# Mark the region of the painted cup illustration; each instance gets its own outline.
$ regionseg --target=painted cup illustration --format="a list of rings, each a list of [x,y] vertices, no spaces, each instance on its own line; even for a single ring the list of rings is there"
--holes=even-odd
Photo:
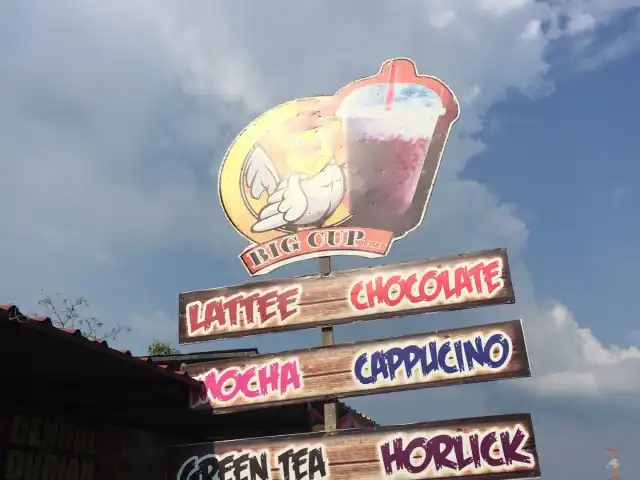
[[[347,166],[347,189],[349,196],[350,210],[359,223],[370,228],[390,229],[402,219],[412,203],[431,141],[439,118],[446,113],[438,93],[424,86],[414,83],[395,83],[393,70],[388,82],[364,86],[350,93],[342,103],[337,113],[341,121],[345,140],[345,155]]]

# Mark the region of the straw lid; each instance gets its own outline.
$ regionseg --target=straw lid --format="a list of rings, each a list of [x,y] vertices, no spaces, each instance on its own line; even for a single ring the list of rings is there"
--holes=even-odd
[[[441,115],[445,113],[443,103],[439,95],[433,90],[423,85],[415,83],[395,83],[391,89],[389,82],[366,85],[354,90],[346,96],[338,110],[338,116],[364,109],[378,108],[393,109],[407,109],[426,108],[435,110]]]

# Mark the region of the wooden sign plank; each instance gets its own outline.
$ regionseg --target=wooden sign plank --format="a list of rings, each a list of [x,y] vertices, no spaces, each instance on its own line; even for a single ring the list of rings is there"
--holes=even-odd
[[[506,249],[499,249],[450,257],[378,267],[342,271],[329,274],[267,281],[179,294],[179,339],[181,344],[208,340],[349,323],[358,321],[510,303],[515,301],[510,275]]]
[[[194,391],[191,401],[192,408],[212,408],[213,413],[225,413],[262,407],[388,392],[531,376],[521,320],[511,321],[400,337],[375,341],[358,342],[264,355],[255,355],[221,362],[190,365],[186,368],[190,375],[203,382],[201,391]]]
[[[459,480],[480,478],[490,480],[530,478],[541,476],[530,414],[505,415],[473,418],[364,429],[343,430],[288,436],[258,438],[170,447],[168,457],[168,479],[185,480],[242,479],[261,480],[322,480],[436,479],[455,478]]]

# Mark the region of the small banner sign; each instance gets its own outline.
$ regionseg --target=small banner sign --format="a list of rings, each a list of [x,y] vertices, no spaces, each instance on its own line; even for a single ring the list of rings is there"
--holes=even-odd
[[[188,374],[203,382],[200,392],[194,391],[191,401],[191,408],[212,408],[213,414],[271,406],[423,388],[524,377],[531,376],[521,321],[506,322],[372,341],[359,342],[265,355],[257,355],[210,364],[187,365]]]
[[[227,480],[243,478],[254,480],[369,480],[392,479],[475,479],[496,480],[541,477],[531,418],[529,414],[506,415],[472,418],[365,429],[344,430],[287,436],[267,437],[169,447],[167,480]]]
[[[360,321],[510,303],[515,301],[510,275],[506,249],[498,249],[442,258],[337,272],[326,275],[314,275],[289,279],[280,279],[179,294],[179,339],[181,344],[226,338],[349,323]]]

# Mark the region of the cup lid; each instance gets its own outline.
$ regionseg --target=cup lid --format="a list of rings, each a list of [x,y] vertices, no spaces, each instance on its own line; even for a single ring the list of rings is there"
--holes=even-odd
[[[426,108],[440,111],[440,114],[444,114],[443,102],[438,94],[433,90],[423,85],[415,83],[403,83],[399,82],[394,85],[392,90],[393,96],[391,103],[391,109],[401,109],[405,112],[407,109],[422,108]],[[348,94],[342,102],[338,111],[338,115],[343,115],[349,113],[354,113],[361,109],[382,108],[386,105],[389,88],[389,83],[375,83],[358,88]]]

